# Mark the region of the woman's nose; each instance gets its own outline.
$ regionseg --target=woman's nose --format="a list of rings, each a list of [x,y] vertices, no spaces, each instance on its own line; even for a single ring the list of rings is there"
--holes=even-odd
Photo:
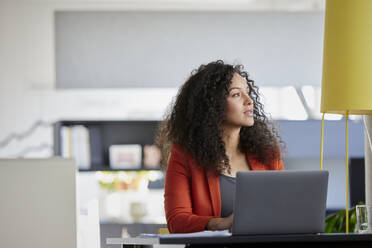
[[[252,105],[253,103],[253,102],[252,98],[248,95],[246,95],[245,104],[248,105]]]

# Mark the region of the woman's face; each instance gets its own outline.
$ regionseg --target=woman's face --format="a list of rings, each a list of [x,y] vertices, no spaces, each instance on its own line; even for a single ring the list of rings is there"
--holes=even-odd
[[[242,126],[253,126],[254,124],[253,110],[254,104],[253,100],[249,97],[250,89],[245,79],[237,73],[234,73],[230,84],[227,98],[226,113],[226,118],[225,125],[241,127]]]

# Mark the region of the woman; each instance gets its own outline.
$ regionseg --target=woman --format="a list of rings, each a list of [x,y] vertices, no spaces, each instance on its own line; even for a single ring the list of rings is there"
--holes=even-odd
[[[181,88],[171,110],[160,127],[157,141],[163,152],[163,157],[169,158],[166,171],[165,186],[165,210],[168,228],[171,233],[184,233],[208,230],[217,230],[230,229],[232,225],[233,215],[232,211],[235,182],[235,176],[238,171],[258,170],[283,170],[283,164],[281,160],[280,147],[282,143],[277,133],[268,120],[263,110],[263,106],[260,102],[258,89],[240,64],[234,67],[219,60],[205,65],[201,65],[190,77]]]

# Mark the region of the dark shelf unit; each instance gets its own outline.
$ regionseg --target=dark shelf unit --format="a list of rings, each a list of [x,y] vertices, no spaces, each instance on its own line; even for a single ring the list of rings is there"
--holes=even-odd
[[[54,136],[54,155],[61,156],[62,152],[61,143],[61,128],[65,126],[69,127],[77,125],[85,126],[89,131],[90,138],[91,160],[91,165],[90,169],[82,169],[79,171],[121,171],[123,170],[111,169],[109,165],[109,149],[110,145],[121,144],[140,144],[143,150],[144,145],[150,145],[154,144],[154,140],[159,121],[137,120],[124,120],[126,121],[112,120],[95,121],[89,120],[84,121],[82,120],[61,120],[53,124]],[[143,163],[139,169],[128,169],[129,171],[152,170],[157,170],[155,169],[144,168]]]

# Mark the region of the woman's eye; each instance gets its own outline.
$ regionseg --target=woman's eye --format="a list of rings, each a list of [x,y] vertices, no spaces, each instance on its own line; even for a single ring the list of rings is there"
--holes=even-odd
[[[231,96],[235,97],[240,96],[240,93],[235,93]]]

